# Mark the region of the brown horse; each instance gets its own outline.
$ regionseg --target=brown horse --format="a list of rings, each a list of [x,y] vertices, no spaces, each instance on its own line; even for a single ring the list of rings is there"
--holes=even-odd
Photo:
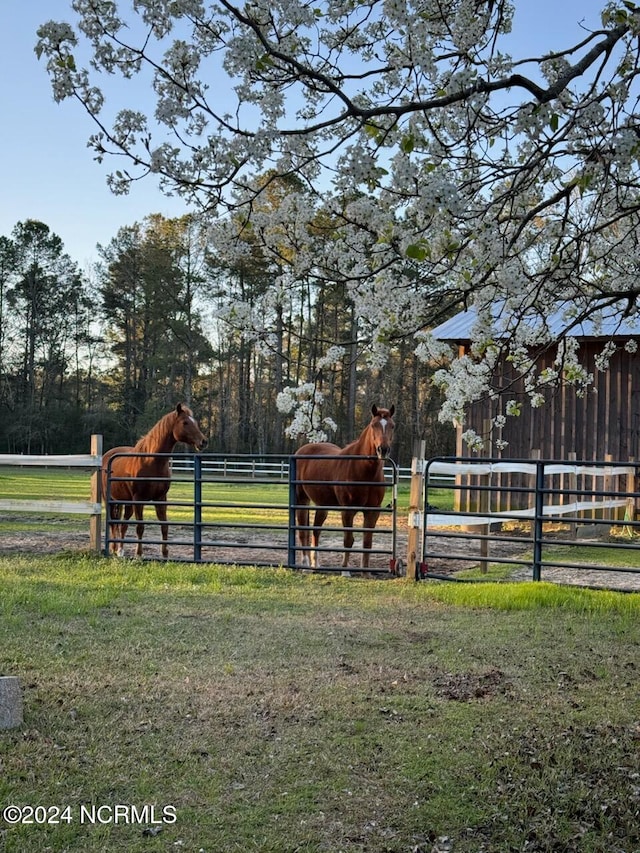
[[[110,486],[110,501],[108,507],[111,539],[124,540],[130,517],[135,513],[137,538],[136,557],[142,557],[142,538],[144,530],[143,515],[145,504],[154,504],[157,519],[161,522],[162,541],[162,556],[167,559],[168,553],[167,543],[168,533],[166,500],[170,484],[171,460],[170,456],[154,454],[170,454],[179,441],[200,450],[206,448],[207,441],[193,416],[192,410],[183,404],[178,404],[176,408],[162,418],[133,446],[120,446],[107,451],[102,458],[102,483],[104,500],[107,501],[107,477],[118,478],[112,480]],[[124,556],[124,543],[112,541],[111,548],[116,556]],[[120,522],[124,511],[124,520]]]
[[[393,440],[395,425],[393,419],[394,405],[387,409],[372,405],[372,420],[358,438],[343,448],[331,443],[313,443],[302,446],[296,453],[296,486],[296,513],[299,541],[302,550],[302,565],[317,568],[320,564],[317,550],[308,550],[311,539],[313,549],[317,549],[323,524],[331,507],[341,508],[344,550],[342,566],[346,570],[354,540],[353,521],[359,510],[363,513],[363,549],[360,568],[368,569],[374,529],[380,514],[380,506],[385,496],[384,475],[384,460],[388,457]],[[316,504],[312,535],[309,529],[309,502]]]

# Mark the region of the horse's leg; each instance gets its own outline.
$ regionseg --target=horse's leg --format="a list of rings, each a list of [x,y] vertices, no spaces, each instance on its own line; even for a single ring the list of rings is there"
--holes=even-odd
[[[328,510],[324,509],[316,509],[314,516],[312,539],[312,546],[314,550],[311,551],[311,566],[316,569],[320,567],[321,563],[318,551],[316,549],[318,548],[322,526],[328,515]]]
[[[157,518],[161,522],[162,548],[162,557],[167,560],[168,556],[168,533],[167,514],[167,508],[165,504],[155,503],[155,510]]]
[[[133,513],[133,506],[130,504],[124,504],[124,518],[120,525],[120,539],[123,540],[125,539],[128,526],[128,522]],[[121,557],[125,555],[125,550],[124,541],[122,541],[118,545],[118,553]]]
[[[136,521],[136,528],[137,542],[135,556],[137,558],[141,558],[143,553],[142,548],[142,541],[144,530],[143,516],[144,510],[144,504],[135,504],[134,508]]]
[[[354,540],[353,525],[356,512],[349,509],[343,509],[341,513],[343,529],[343,540],[344,548],[342,566],[344,570],[348,567],[350,555],[350,550],[353,546]],[[349,572],[343,572],[343,575],[349,576]]]
[[[110,545],[110,549],[113,555],[121,557],[124,551],[123,544],[112,540],[123,537],[121,531],[122,525],[118,523],[122,515],[122,505],[111,503],[109,508],[110,522],[109,527],[111,540]]]
[[[308,500],[304,494],[299,494],[296,498],[297,505],[296,514],[296,522],[298,538],[301,549],[301,565],[304,567],[310,567],[310,557],[308,548],[310,543],[309,518],[309,513]]]
[[[363,528],[365,528],[363,532],[363,550],[361,562],[361,568],[365,569],[369,567],[370,551],[372,547],[373,537],[373,532],[380,514],[380,510],[367,510],[363,512]]]

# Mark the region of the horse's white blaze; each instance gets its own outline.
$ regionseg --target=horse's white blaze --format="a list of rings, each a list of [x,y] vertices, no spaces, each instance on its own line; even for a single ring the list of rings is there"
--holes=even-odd
[[[387,432],[386,431],[387,424],[387,420],[383,418],[381,418],[380,421],[380,425],[382,428],[383,433]]]

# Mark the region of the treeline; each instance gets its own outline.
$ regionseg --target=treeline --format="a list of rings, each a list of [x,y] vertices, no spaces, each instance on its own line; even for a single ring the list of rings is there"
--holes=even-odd
[[[282,389],[310,381],[323,391],[327,404],[325,412],[339,427],[333,440],[345,444],[367,423],[371,403],[397,406],[397,460],[407,464],[415,439],[426,439],[428,454],[453,451],[453,429],[436,423],[439,401],[426,371],[413,354],[413,341],[399,341],[386,365],[375,369],[361,363],[354,313],[345,287],[339,283],[295,282],[273,306],[263,300],[276,274],[257,249],[251,258],[223,258],[210,247],[206,231],[192,216],[172,220],[153,214],[140,223],[122,228],[107,246],[98,246],[99,262],[85,274],[65,251],[61,240],[46,224],[36,221],[18,222],[9,236],[0,236],[0,453],[86,453],[91,433],[103,433],[105,447],[131,443],[180,400],[191,404],[210,439],[209,450],[224,453],[288,453],[300,443],[286,437],[287,418],[275,404]],[[241,314],[254,310],[262,314],[264,332],[249,334]],[[320,359],[331,341],[342,346],[344,354],[328,369]]]

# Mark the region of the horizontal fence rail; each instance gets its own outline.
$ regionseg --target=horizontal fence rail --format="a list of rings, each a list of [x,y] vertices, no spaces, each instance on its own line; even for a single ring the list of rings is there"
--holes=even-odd
[[[90,454],[48,455],[0,454],[0,466],[49,468],[56,467],[88,469],[92,472],[90,482],[90,498],[86,501],[71,501],[53,498],[31,500],[23,498],[0,499],[0,512],[18,512],[30,514],[39,513],[85,515],[89,517],[89,537],[91,550],[99,551],[101,538],[101,522],[102,510],[100,472],[103,436],[91,435]]]
[[[627,462],[571,462],[552,460],[502,460],[441,457],[428,460],[423,468],[424,484],[423,509],[410,515],[410,525],[420,528],[422,545],[420,554],[409,573],[417,579],[455,579],[447,566],[474,559],[471,543],[480,548],[475,557],[485,574],[490,564],[499,563],[530,570],[532,579],[540,580],[547,569],[640,573],[640,550],[636,538],[640,531],[640,523],[637,519],[639,465]],[[454,510],[440,510],[431,501],[432,475],[444,473],[451,475]],[[594,561],[579,562],[570,555],[578,548],[593,550]],[[619,556],[625,553],[631,558],[621,566]],[[523,556],[528,541],[531,550]]]
[[[289,456],[277,457],[248,455],[241,455],[212,457],[207,453],[202,459],[203,472],[222,477],[236,477],[256,479],[278,479],[284,482],[288,482],[289,472]],[[192,472],[194,465],[194,457],[185,455],[178,455],[174,457],[173,468],[174,472]],[[396,466],[398,483],[408,483],[413,475],[411,467]],[[434,474],[434,482],[441,482],[446,485],[452,482],[452,476],[443,472],[442,476]]]

